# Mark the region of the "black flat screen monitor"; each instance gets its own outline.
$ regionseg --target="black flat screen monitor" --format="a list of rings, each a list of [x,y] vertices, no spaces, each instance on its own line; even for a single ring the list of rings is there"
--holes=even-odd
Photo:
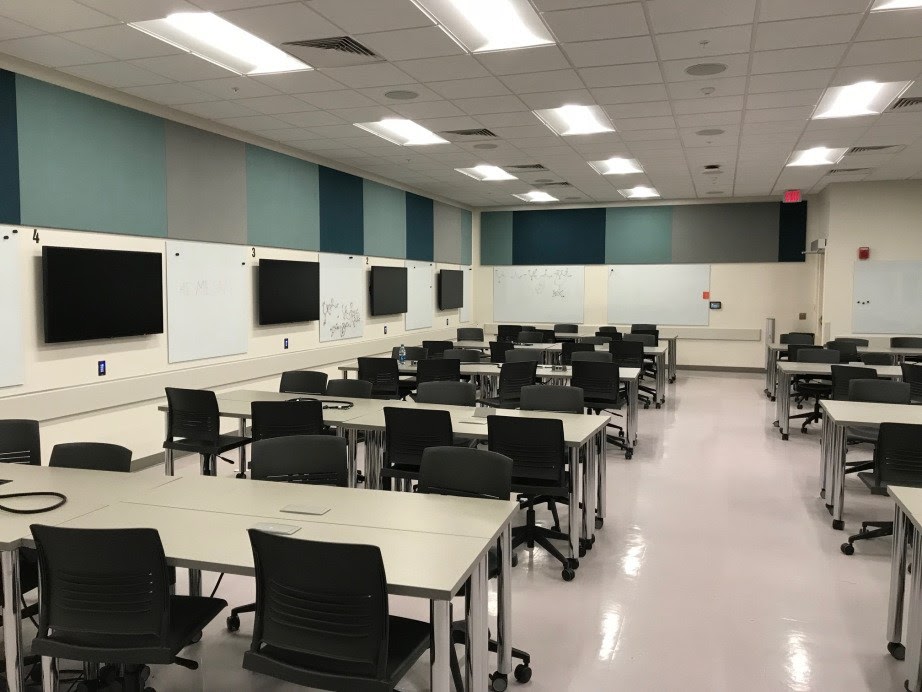
[[[42,249],[44,334],[46,344],[156,334],[163,333],[162,253],[104,250],[46,246]]]
[[[319,319],[319,263],[314,262],[261,259],[258,272],[258,321],[260,325],[267,325],[314,321]]]
[[[439,309],[443,310],[459,308],[463,307],[463,271],[457,270],[448,270],[442,269],[439,274],[438,289],[438,301]]]
[[[372,266],[371,271],[371,312],[373,316],[407,313],[407,269],[402,267]]]

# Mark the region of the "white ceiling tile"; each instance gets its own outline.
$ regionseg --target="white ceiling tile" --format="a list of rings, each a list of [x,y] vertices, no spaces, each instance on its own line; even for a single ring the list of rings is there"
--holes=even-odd
[[[805,123],[809,119],[813,111],[813,107],[768,108],[753,110],[749,110],[744,113],[744,122],[751,123],[777,121],[788,121],[801,120]]]
[[[857,41],[880,40],[922,36],[922,12],[916,11],[895,11],[871,13],[867,18],[857,36]]]
[[[299,94],[339,90],[344,89],[344,85],[318,70],[296,72],[268,75],[262,75],[251,78],[278,91],[291,94]]]
[[[111,57],[66,40],[54,35],[43,35],[0,42],[0,52],[43,65],[54,67],[59,67],[111,61]]]
[[[243,106],[262,114],[272,115],[301,112],[313,110],[313,107],[301,100],[287,95],[274,95],[245,99],[241,99],[237,102]]]
[[[181,53],[179,49],[120,23],[119,25],[62,33],[61,37],[83,46],[109,55],[120,60],[127,60],[176,54]]]
[[[663,129],[661,130],[645,130],[629,131],[621,133],[621,137],[625,142],[630,143],[645,141],[656,142],[656,147],[660,147],[669,143],[678,142],[678,135],[676,129]]]
[[[252,131],[260,131],[287,128],[288,124],[272,116],[262,115],[255,115],[221,119],[217,121],[229,126]]]
[[[418,83],[412,83],[410,84],[402,84],[383,87],[376,87],[356,90],[363,95],[367,96],[376,102],[385,105],[395,105],[408,103],[408,100],[402,99],[393,99],[386,95],[392,91],[412,91],[418,94],[416,98],[412,100],[413,103],[442,100],[441,96],[432,90]]]
[[[47,32],[52,33],[110,25],[116,23],[113,18],[72,0],[54,0],[53,7],[45,3],[34,0],[4,0],[0,5],[0,15]]]
[[[617,131],[625,131],[655,129],[676,129],[675,119],[671,115],[669,116],[630,118],[622,118],[614,120]]]
[[[533,116],[533,123],[529,125],[506,127],[495,127],[491,129],[497,136],[503,139],[514,140],[520,140],[530,138],[546,138],[547,128]]]
[[[470,115],[476,115],[490,113],[501,113],[527,110],[525,105],[517,96],[498,96],[494,97],[462,99],[456,100],[454,104]]]
[[[831,85],[845,85],[867,80],[880,81],[900,81],[917,79],[922,71],[922,62],[901,62],[885,64],[864,66],[854,66],[839,68],[831,81]]]
[[[428,82],[427,86],[445,98],[452,99],[508,95],[511,91],[497,78],[489,76],[484,77],[436,82]]]
[[[123,21],[139,21],[163,18],[175,12],[199,11],[199,8],[183,0],[79,0],[82,4]],[[258,2],[251,2],[252,5]]]
[[[406,0],[321,0],[311,0],[310,5],[325,17],[351,34],[356,34],[433,25],[432,21],[414,5]]]
[[[503,75],[562,69],[569,67],[567,59],[556,45],[551,45],[507,51],[499,51],[479,54],[475,57],[486,69],[496,75]]]
[[[297,98],[309,104],[321,109],[347,108],[374,105],[376,102],[372,99],[356,91],[350,90],[337,90],[312,93],[299,94]]]
[[[688,114],[677,114],[675,119],[680,128],[688,128],[695,127],[699,128],[708,127],[718,127],[726,125],[736,125],[740,123],[742,112],[737,110],[712,113]]]
[[[576,9],[572,9],[548,12],[543,15],[559,42],[565,43],[633,36],[647,35],[648,30],[641,2]]]
[[[549,72],[539,72],[504,76],[500,79],[513,93],[522,94],[580,89],[583,89],[583,82],[574,70],[558,70]]]
[[[520,95],[520,99],[532,110],[540,109],[555,108],[565,105],[597,105],[591,93],[583,88],[578,90],[571,90],[541,93],[529,93]]]
[[[709,82],[719,79],[736,76],[744,76],[748,74],[749,66],[749,54],[730,54],[732,55],[711,56],[699,59],[670,60],[663,63],[663,73],[666,82],[691,81],[700,82],[702,87],[706,86]],[[713,63],[726,65],[727,69],[717,74],[709,76],[701,76],[689,75],[686,71],[689,67],[701,63]]]
[[[535,116],[529,111],[520,111],[518,112],[496,113],[478,115],[476,119],[481,125],[488,128],[507,127],[511,127],[523,125],[531,125],[535,120]]]
[[[324,71],[328,76],[341,83],[353,88],[363,88],[404,84],[413,81],[408,75],[389,63],[376,63],[365,65],[360,65],[328,69]]]
[[[180,54],[140,59],[131,61],[133,65],[155,72],[176,81],[183,82],[211,79],[217,79],[234,75],[233,73],[208,61],[188,53],[180,53]]]
[[[355,39],[390,61],[407,60],[456,55],[460,55],[464,52],[457,43],[438,27],[430,26],[416,28],[357,35]]]
[[[745,94],[747,81],[746,77],[730,77],[723,79],[713,79],[706,82],[691,81],[677,82],[670,83],[666,88],[673,99],[680,99],[701,98],[705,99],[726,96]],[[703,93],[705,89],[709,93]]]
[[[301,128],[283,128],[265,131],[265,136],[271,139],[284,142],[293,141],[298,141],[315,138],[315,139],[320,137],[309,130]]]
[[[692,59],[700,62],[699,58],[749,52],[751,43],[751,25],[745,25],[662,34],[658,34],[655,39],[659,50],[660,59],[666,60]]]
[[[647,5],[651,16],[652,28],[655,33],[674,32],[737,25],[751,24],[754,20],[756,0],[648,0]]]
[[[108,62],[62,68],[63,71],[87,80],[115,88],[160,84],[170,81],[162,76],[135,66],[129,63],[119,62]]]
[[[364,107],[330,110],[331,114],[336,116],[349,123],[366,122],[374,122],[386,118],[393,118],[398,116],[396,112],[382,105],[373,105]]]
[[[864,15],[860,14],[851,14],[828,17],[759,23],[754,50],[761,51],[827,44],[849,43]]]
[[[653,62],[657,60],[652,39],[648,36],[568,43],[561,46],[575,67],[585,67],[611,65],[617,65],[629,63]]]
[[[220,79],[214,79],[191,82],[189,85],[222,99],[238,99],[273,95],[278,94],[276,90],[250,77],[237,76]]]
[[[240,105],[238,101],[212,101],[210,102],[193,103],[174,106],[178,109],[201,117],[212,119],[239,117],[250,115],[255,115],[256,113],[250,109]]]
[[[343,124],[341,125],[332,125],[320,126],[309,128],[314,132],[323,136],[329,139],[336,139],[340,137],[350,137],[355,135],[356,129],[353,124]]]
[[[343,120],[330,113],[323,111],[311,111],[305,112],[278,115],[278,119],[287,124],[297,127],[305,127],[310,128],[331,125],[340,125],[345,124]]]
[[[749,80],[749,93],[763,93],[810,89],[825,89],[835,72],[830,69],[810,70],[773,74],[752,75]]]
[[[40,30],[9,19],[4,19],[0,24],[0,41],[4,41],[38,35],[44,32]]]
[[[342,34],[340,29],[300,2],[292,2],[284,4],[236,10],[220,13],[223,18],[273,44],[279,44],[284,42],[338,36]]]
[[[197,5],[204,9],[216,12],[276,4],[282,4],[290,0],[194,0]],[[118,2],[119,0],[106,0]]]
[[[756,135],[761,136],[766,134],[781,133],[796,134],[798,135],[803,132],[807,123],[803,118],[795,120],[787,121],[771,121],[755,122],[748,120],[743,126],[744,135]]]
[[[417,80],[424,82],[480,77],[489,75],[488,71],[474,58],[470,56],[451,56],[447,57],[407,61],[402,61],[395,63],[399,68]]]
[[[184,104],[216,100],[216,96],[188,85],[179,83],[169,83],[171,84],[131,87],[123,89],[127,93],[152,101],[167,105]]]
[[[404,117],[416,120],[427,118],[443,118],[448,117],[463,116],[464,112],[449,101],[431,101],[429,102],[415,103],[411,102],[392,106],[392,109]]]
[[[595,88],[591,90],[594,97],[599,104],[608,105],[665,100],[667,96],[665,86],[661,84],[651,84],[647,85],[639,85],[616,87]]]
[[[588,87],[623,86],[645,84],[655,84],[663,81],[658,63],[638,63],[626,65],[583,68],[578,71]]]
[[[834,67],[839,63],[847,47],[846,43],[837,45],[794,48],[783,50],[757,52],[753,54],[752,67],[752,74],[760,74],[791,71],[811,70]]]
[[[676,114],[689,114],[715,112],[732,111],[741,109],[743,104],[743,96],[728,96],[715,98],[699,99],[677,100],[673,101],[673,109]]]
[[[857,42],[852,45],[842,63],[844,66],[865,65],[901,61],[922,55],[922,38],[912,38],[878,41]]]
[[[809,89],[783,92],[751,94],[747,97],[746,105],[747,109],[776,108],[798,106],[815,106],[818,102],[823,93],[823,89]]]
[[[654,102],[631,103],[618,105],[611,105],[605,106],[605,110],[614,118],[641,118],[671,116],[672,112],[670,103],[666,101],[658,101]]]

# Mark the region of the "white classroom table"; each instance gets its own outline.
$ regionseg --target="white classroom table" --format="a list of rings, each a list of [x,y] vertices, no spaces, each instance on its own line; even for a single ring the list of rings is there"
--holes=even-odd
[[[852,426],[878,426],[884,422],[915,424],[922,424],[922,406],[844,401],[825,400],[820,403],[824,414],[822,437],[820,474],[820,496],[825,499],[827,508],[833,517],[832,526],[838,530],[843,529],[844,497],[847,442],[847,427]]]
[[[888,615],[887,620],[887,649],[893,657],[902,660],[908,651],[908,678],[905,682],[905,688],[911,692],[922,692],[922,580],[918,577],[922,572],[922,489],[906,487],[890,486],[888,492],[895,502]],[[906,576],[909,565],[912,571],[909,599],[908,620],[905,641],[903,637],[903,623],[906,610]]]
[[[810,375],[820,377],[831,377],[831,364],[778,361],[777,366],[779,392],[776,401],[776,419],[774,424],[778,426],[783,440],[789,440],[791,394],[791,383],[794,375]],[[861,364],[855,365],[876,370],[878,377],[898,380],[902,378],[902,370],[897,366],[873,366]]]

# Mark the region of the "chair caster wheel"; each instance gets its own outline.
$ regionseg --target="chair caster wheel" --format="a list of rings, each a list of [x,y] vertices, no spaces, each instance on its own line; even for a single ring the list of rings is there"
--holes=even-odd
[[[661,404],[659,403],[658,402],[655,406],[656,409],[661,409]]]
[[[580,565],[579,560],[575,558],[567,558],[567,567],[574,570],[578,569]]]
[[[574,570],[569,568],[562,569],[561,575],[564,581],[570,582],[575,578],[576,574]]]
[[[523,684],[529,682],[532,676],[532,669],[526,664],[523,663],[516,666],[514,670],[514,676],[516,681]]]
[[[650,408],[650,405],[648,404],[644,404],[643,408],[646,410]]]
[[[799,410],[802,410],[803,408],[803,406],[799,404],[795,407]]]
[[[197,643],[201,641],[203,635],[204,634],[200,631],[195,634],[191,640],[191,643]]]
[[[627,451],[626,450],[625,455],[626,460],[628,460],[632,459],[633,454],[632,451]]]
[[[494,692],[504,692],[508,687],[507,675],[496,672],[490,675],[490,690]]]
[[[846,555],[853,555],[855,551],[854,546],[850,543],[843,543],[840,547],[841,552]]]
[[[587,547],[581,545],[579,549],[578,553],[581,558],[586,556],[587,551]]]
[[[151,674],[151,670],[149,666],[145,665],[140,668],[139,674],[142,685],[145,685],[150,678]]]
[[[887,644],[887,648],[892,657],[898,660],[904,660],[905,656],[905,647],[901,643],[895,642],[890,642]]]
[[[595,523],[596,529],[601,529],[604,525],[604,518],[600,517],[595,518]],[[596,537],[593,537],[593,541],[594,539]]]
[[[237,473],[235,477],[238,479],[246,479],[246,474],[244,473]]]
[[[231,614],[233,615],[228,616],[226,620],[226,627],[229,632],[235,632],[239,630],[240,626],[240,620],[239,616]]]
[[[781,439],[786,441],[789,439],[789,435],[784,433],[782,433],[781,437],[783,438]]]

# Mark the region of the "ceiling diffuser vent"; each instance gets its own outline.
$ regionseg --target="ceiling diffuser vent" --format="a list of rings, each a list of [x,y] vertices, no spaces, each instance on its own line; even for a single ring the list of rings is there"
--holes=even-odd
[[[863,146],[853,147],[847,151],[846,155],[855,155],[872,153],[889,152],[893,153],[904,148],[900,145],[875,145],[873,146]]]
[[[287,52],[314,67],[326,68],[337,67],[383,62],[384,59],[362,44],[348,36],[285,42],[280,47]]]
[[[911,110],[922,110],[922,97],[904,97],[906,98],[901,98],[894,102],[892,106],[888,110],[888,112],[903,112]]]
[[[548,170],[544,165],[540,164],[521,164],[517,165],[511,165],[503,166],[503,168],[516,170],[521,171],[541,171]]]
[[[827,175],[859,175],[866,174],[872,172],[873,168],[842,168],[838,169],[833,169],[829,171]]]
[[[459,137],[489,137],[494,138],[498,136],[488,129],[484,128],[478,129],[465,129],[444,131],[439,134]]]
[[[563,181],[554,182],[546,183],[537,186],[541,188],[560,187],[572,187],[571,183]]]

